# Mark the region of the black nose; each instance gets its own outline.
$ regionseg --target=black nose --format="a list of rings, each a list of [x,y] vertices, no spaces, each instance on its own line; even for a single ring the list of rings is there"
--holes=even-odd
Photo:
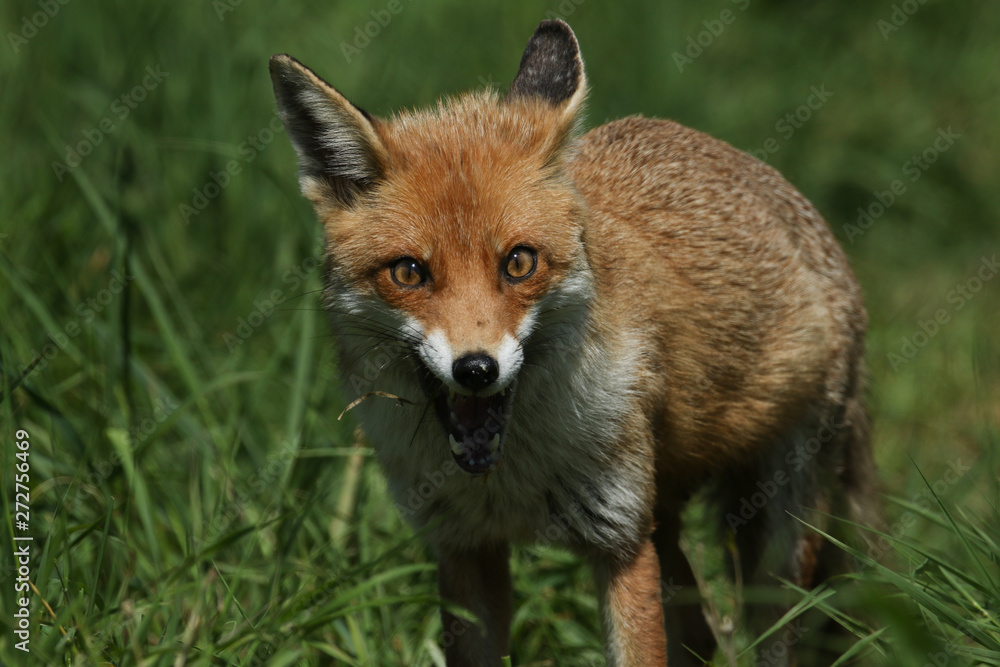
[[[495,382],[499,375],[499,368],[495,359],[484,353],[474,353],[462,357],[453,362],[453,378],[463,386],[474,391],[480,390]]]

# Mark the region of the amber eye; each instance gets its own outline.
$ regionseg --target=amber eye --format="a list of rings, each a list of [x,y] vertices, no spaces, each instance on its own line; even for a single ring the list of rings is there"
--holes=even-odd
[[[525,246],[518,246],[511,251],[506,260],[505,272],[508,277],[517,280],[526,278],[534,272],[537,264],[537,256],[535,251]]]
[[[426,273],[424,269],[417,260],[409,257],[405,257],[396,261],[390,268],[390,272],[394,281],[398,284],[407,287],[416,287],[423,283],[426,279]]]

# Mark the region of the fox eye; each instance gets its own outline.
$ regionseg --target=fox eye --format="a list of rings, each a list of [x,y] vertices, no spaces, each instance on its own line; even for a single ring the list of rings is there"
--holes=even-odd
[[[415,287],[421,285],[427,278],[426,272],[419,262],[413,258],[409,257],[405,257],[396,261],[390,268],[390,272],[393,279],[397,284],[407,287]]]
[[[512,279],[519,280],[529,277],[535,270],[537,263],[537,256],[534,250],[525,246],[517,246],[507,255],[505,270],[506,276]]]

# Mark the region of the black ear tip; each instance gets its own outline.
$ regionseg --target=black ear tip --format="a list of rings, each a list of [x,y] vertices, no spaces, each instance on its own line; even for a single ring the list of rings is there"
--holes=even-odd
[[[546,19],[540,22],[539,26],[536,29],[536,33],[543,32],[556,33],[575,39],[575,36],[569,24],[561,19],[555,18],[557,19]]]
[[[583,83],[582,61],[577,41],[573,32],[567,23],[559,19],[543,20],[530,38],[522,57],[518,74],[511,86],[510,93],[513,98],[539,97],[555,104],[564,102],[572,97]]]
[[[276,94],[291,94],[303,86],[313,85],[323,80],[310,69],[293,57],[287,54],[274,54],[269,60],[269,70]]]
[[[286,54],[275,54],[269,59],[268,68],[272,79],[276,85],[285,73],[292,69],[294,60]]]
[[[574,33],[569,25],[564,21],[560,19],[546,19],[539,24],[532,36],[532,41],[540,39],[552,40],[564,44],[564,48],[569,50],[578,51],[579,49],[578,43]]]
[[[290,70],[295,68],[295,66],[300,64],[296,59],[287,54],[286,53],[272,55],[269,60],[269,69],[272,74],[276,74]]]

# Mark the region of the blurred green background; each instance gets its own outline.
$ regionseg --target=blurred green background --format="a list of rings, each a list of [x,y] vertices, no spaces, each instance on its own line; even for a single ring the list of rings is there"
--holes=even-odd
[[[541,18],[564,17],[578,34],[590,82],[587,127],[632,113],[673,118],[768,160],[816,204],[846,248],[864,290],[871,319],[868,355],[875,445],[892,521],[935,488],[944,504],[996,525],[999,468],[994,454],[1000,417],[1000,268],[1000,7],[996,2],[725,0],[702,3],[577,0],[541,2],[305,2],[16,0],[0,8],[0,132],[0,340],[3,488],[12,536],[16,429],[30,433],[32,565],[31,654],[14,650],[14,558],[5,546],[0,562],[0,660],[5,664],[442,664],[432,556],[393,509],[369,450],[357,445],[336,376],[319,298],[318,225],[297,190],[294,153],[276,122],[266,59],[273,53],[290,52],[371,113],[382,116],[472,88],[509,86],[527,39]],[[515,664],[603,665],[593,587],[578,560],[560,551],[533,544],[516,555]],[[948,636],[915,604],[872,601],[872,614],[891,630],[868,650],[870,661],[920,665]],[[899,533],[951,558],[959,558],[955,532],[921,513]],[[985,589],[972,595],[995,618],[997,602]],[[899,573],[917,571],[901,558]]]

